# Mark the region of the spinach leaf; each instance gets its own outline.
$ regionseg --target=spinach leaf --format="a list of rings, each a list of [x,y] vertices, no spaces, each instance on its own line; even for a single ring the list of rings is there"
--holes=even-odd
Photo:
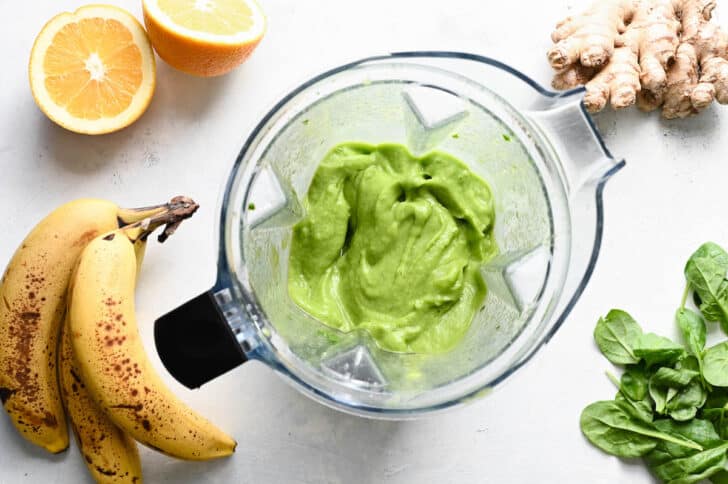
[[[668,393],[669,387],[661,386],[656,384],[651,377],[649,384],[649,393],[655,405],[655,412],[661,415],[665,415],[668,399]]]
[[[710,321],[719,321],[724,331],[728,332],[728,282],[725,277],[728,270],[728,253],[715,243],[709,242],[702,245],[689,259],[684,270],[686,279],[699,298],[700,302],[700,309],[704,317]]]
[[[693,484],[702,482],[706,479],[713,479],[713,476],[725,470],[726,461],[725,454],[722,458],[718,458],[713,465],[708,467],[701,471],[696,473],[687,474],[677,479],[667,481],[667,484]]]
[[[714,388],[708,397],[701,411],[702,417],[712,422],[722,440],[728,440],[728,390],[721,388]]]
[[[655,413],[671,416],[674,420],[685,421],[694,418],[699,408],[704,404],[707,397],[707,392],[699,378],[698,363],[696,357],[690,356],[676,363],[675,368],[661,367],[650,377],[648,386],[650,395],[655,404]]]
[[[688,439],[662,432],[650,425],[635,418],[615,401],[600,401],[588,405],[582,412],[580,420],[581,430],[590,442],[604,451],[610,454],[622,457],[637,457],[642,456],[654,449],[661,440],[697,450],[702,450],[702,446]]]
[[[668,405],[679,392],[679,390],[675,388],[667,386],[662,386],[655,383],[651,379],[649,386],[649,394],[655,406],[655,412],[661,415],[664,415],[668,414]]]
[[[673,435],[683,437],[699,444],[705,448],[713,447],[721,443],[720,437],[716,432],[711,422],[706,420],[699,419],[695,419],[688,422],[676,422],[670,419],[662,419],[654,421],[654,427],[658,430]],[[646,462],[651,466],[659,465],[673,458],[679,458],[694,454],[696,450],[669,442],[661,441],[652,452],[645,456]]]
[[[685,350],[680,344],[676,343],[669,339],[652,333],[647,333],[641,335],[638,339],[637,343],[633,350],[634,355],[645,360],[648,366],[656,364],[669,364],[673,363],[685,355]]]
[[[706,326],[704,320],[698,313],[686,308],[680,308],[676,314],[676,321],[688,350],[692,354],[700,359],[703,353],[706,341]]]
[[[666,367],[660,367],[652,377],[656,384],[670,387],[681,388],[689,384],[692,379],[699,375],[698,371],[686,369],[679,370]]]
[[[721,437],[725,440],[728,435],[728,411],[724,408],[704,408],[700,411],[702,418],[711,421]]]
[[[710,260],[715,272],[723,277],[728,271],[728,253],[719,245],[713,242],[707,242],[703,244],[691,255],[686,264],[685,270],[695,262],[699,260]]]
[[[633,400],[628,397],[622,392],[618,392],[614,400],[621,407],[630,415],[639,420],[648,424],[652,422],[654,417],[651,399],[648,397],[642,400]]]
[[[687,386],[679,391],[666,405],[666,413],[676,421],[686,421],[692,419],[696,416],[698,410],[704,405],[707,398],[707,393],[698,379],[696,379]]]
[[[687,422],[675,422],[669,419],[655,421],[654,426],[659,431],[684,438],[700,444],[707,450],[698,451],[663,441],[659,442],[653,451],[645,456],[645,461],[657,477],[668,483],[694,483],[706,478],[720,471],[725,463],[726,453],[728,443],[721,441],[712,424],[708,421],[697,419]]]
[[[599,319],[594,332],[594,338],[599,348],[604,355],[611,363],[623,365],[637,363],[640,359],[634,354],[633,349],[642,333],[642,330],[638,324],[628,313],[613,308],[605,317]]]
[[[728,340],[710,348],[705,352],[703,360],[703,376],[708,383],[715,386],[724,387],[728,387]]]
[[[619,387],[625,395],[634,400],[642,400],[647,396],[648,386],[648,378],[646,374],[645,369],[639,366],[631,366],[622,374]]]
[[[719,445],[694,454],[686,457],[670,460],[658,466],[650,468],[656,476],[665,482],[671,484],[690,484],[698,482],[724,469],[727,459],[726,452],[728,449],[728,442]]]
[[[666,409],[668,414],[674,419],[680,421],[684,421],[694,418],[698,410],[705,405],[708,394],[706,387],[701,378],[697,378],[700,374],[699,370],[700,366],[700,360],[692,355],[678,361],[674,370],[680,373],[682,380],[689,378],[689,383],[678,391],[678,392],[668,403]]]
[[[675,369],[679,371],[690,371],[699,374],[700,364],[699,366],[700,359],[692,355],[688,355],[677,362]]]
[[[712,390],[707,400],[706,401],[705,408],[724,408],[728,409],[728,388],[721,388],[719,387]]]
[[[644,422],[651,423],[653,419],[653,414],[652,403],[647,391],[647,378],[643,370],[630,369],[623,374],[620,382],[611,373],[607,372],[607,376],[615,385],[619,390],[614,400],[631,415]]]
[[[728,472],[724,469],[723,469],[709,477],[710,481],[714,484],[728,484]]]

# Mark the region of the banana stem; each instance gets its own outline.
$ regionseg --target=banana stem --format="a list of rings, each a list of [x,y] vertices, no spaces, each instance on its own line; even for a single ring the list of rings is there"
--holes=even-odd
[[[180,204],[186,203],[196,205],[194,201],[188,197],[178,196],[166,203],[157,205],[135,208],[119,208],[117,212],[117,216],[120,228],[140,222],[166,213],[170,211],[179,209]]]
[[[158,207],[148,207],[147,210],[153,214],[140,220],[122,227],[128,238],[133,242],[140,240],[146,240],[151,233],[161,226],[165,228],[158,237],[158,241],[162,243],[168,239],[185,219],[190,218],[200,206],[190,198],[182,196],[178,196],[173,198],[170,202]],[[146,209],[138,209],[142,211]]]
[[[131,224],[136,223],[164,212],[170,203],[165,203],[159,205],[136,208],[118,208],[117,213],[118,223],[120,228]]]

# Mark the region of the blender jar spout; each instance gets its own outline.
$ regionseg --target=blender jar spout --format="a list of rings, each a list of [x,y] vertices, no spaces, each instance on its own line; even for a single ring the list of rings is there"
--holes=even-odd
[[[214,292],[210,289],[156,320],[154,331],[156,349],[165,367],[175,379],[189,388],[196,388],[244,363],[247,359],[229,323],[230,316],[222,308],[225,302],[225,290]]]

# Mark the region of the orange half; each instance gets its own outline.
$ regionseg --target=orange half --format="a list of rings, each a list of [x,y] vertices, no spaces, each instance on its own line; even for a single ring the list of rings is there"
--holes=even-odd
[[[154,48],[162,59],[172,66],[184,72],[199,76],[217,76],[229,72],[247,59],[259,44],[266,30],[266,20],[263,11],[255,0],[142,0],[145,25]]]
[[[32,93],[39,108],[52,120],[61,126],[77,133],[100,134],[116,131],[127,126],[139,118],[149,105],[156,84],[156,69],[153,51],[143,27],[131,14],[117,7],[102,5],[89,5],[78,9],[73,13],[62,13],[50,20],[36,38],[30,57],[29,74]]]

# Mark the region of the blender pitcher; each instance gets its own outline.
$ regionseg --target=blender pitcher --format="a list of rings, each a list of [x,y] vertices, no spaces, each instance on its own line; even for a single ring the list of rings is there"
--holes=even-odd
[[[229,177],[221,207],[218,279],[213,288],[155,321],[155,339],[159,356],[171,375],[192,389],[251,359],[264,362],[305,393],[323,403],[354,414],[384,418],[407,418],[460,404],[483,395],[527,362],[562,324],[582,292],[594,268],[600,245],[603,219],[602,193],[606,180],[625,164],[611,157],[581,102],[583,88],[557,94],[544,89],[525,75],[497,61],[472,54],[449,52],[407,52],[364,59],[333,69],[306,82],[282,99],[257,125],[245,143]],[[488,289],[485,302],[459,345],[443,354],[397,353],[381,350],[366,331],[340,332],[321,323],[294,304],[288,294],[287,266],[293,226],[306,215],[303,200],[317,166],[332,146],[349,141],[404,144],[417,156],[434,149],[455,155],[491,185],[496,207],[495,237],[501,253],[481,267]]]

